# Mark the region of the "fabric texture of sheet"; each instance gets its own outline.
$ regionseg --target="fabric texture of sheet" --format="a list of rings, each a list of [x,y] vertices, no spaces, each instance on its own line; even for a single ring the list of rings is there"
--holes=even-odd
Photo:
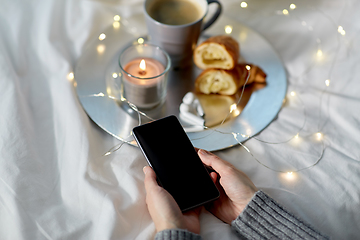
[[[97,38],[102,31],[113,23],[115,14],[121,16],[121,26],[128,26],[143,10],[143,1],[87,0],[40,1],[0,0],[0,113],[0,239],[154,239],[155,228],[146,207],[142,168],[147,164],[138,148],[125,144],[116,152],[108,156],[102,155],[120,142],[100,128],[87,116],[78,99],[71,74],[91,39]],[[288,75],[288,92],[285,103],[277,118],[257,136],[245,142],[252,155],[240,145],[215,153],[246,173],[259,189],[268,194],[291,212],[333,239],[357,239],[360,233],[360,137],[360,100],[359,96],[360,56],[360,2],[355,0],[289,1],[285,0],[263,1],[259,0],[249,1],[247,8],[240,8],[240,1],[222,0],[224,9],[223,14],[257,31],[272,45],[282,60]],[[229,226],[204,210],[201,214],[201,236],[205,239],[234,239],[235,235]],[[322,141],[325,149],[322,158],[315,166],[298,172],[294,171],[315,164],[322,153]],[[316,132],[321,132],[320,141]]]

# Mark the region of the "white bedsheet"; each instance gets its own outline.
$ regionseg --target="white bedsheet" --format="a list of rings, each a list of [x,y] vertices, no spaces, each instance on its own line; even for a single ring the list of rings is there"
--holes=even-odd
[[[142,12],[142,1],[51,0],[43,1],[0,0],[0,207],[0,239],[152,239],[156,231],[146,208],[142,169],[147,163],[138,148],[124,144],[120,150],[106,157],[101,156],[119,142],[101,129],[89,119],[79,102],[72,81],[67,75],[73,71],[87,43],[113,22],[113,16],[119,14],[123,20]],[[287,100],[277,119],[266,128],[261,134],[245,143],[255,158],[239,145],[216,153],[248,174],[256,185],[297,215],[334,239],[357,239],[360,233],[360,96],[360,44],[360,2],[355,0],[344,0],[295,1],[296,9],[290,10],[291,1],[248,1],[248,9],[239,8],[240,1],[223,0],[224,14],[256,30],[272,44],[283,61],[287,71],[289,82]],[[204,210],[201,215],[201,233],[205,239],[233,239],[234,235],[228,226]],[[258,163],[255,159],[273,169],[286,172],[312,165],[322,153],[322,145],[315,135],[319,130],[322,134],[325,150],[322,158],[316,166],[290,175],[273,171]],[[267,144],[256,139],[272,142],[286,141],[298,133],[305,121],[305,125],[298,137],[284,144]],[[288,9],[289,15],[283,15],[283,9]],[[326,79],[331,80],[328,88],[325,84]]]

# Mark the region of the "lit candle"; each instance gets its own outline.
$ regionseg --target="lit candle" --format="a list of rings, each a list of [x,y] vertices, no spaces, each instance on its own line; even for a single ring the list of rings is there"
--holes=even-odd
[[[120,55],[119,60],[122,75],[121,79],[123,88],[122,89],[123,96],[130,102],[139,108],[148,109],[155,107],[163,103],[166,97],[167,75],[170,68],[170,59],[167,53],[157,46],[149,44],[140,44],[131,46],[123,51]]]
[[[141,85],[150,85],[156,81],[156,79],[149,79],[147,78],[152,78],[157,76],[164,72],[165,69],[163,65],[158,61],[154,59],[150,58],[136,58],[125,65],[124,69],[125,71],[133,76],[140,78],[144,78],[144,80],[142,80]],[[133,81],[131,80],[135,78],[127,77],[128,80]],[[158,82],[160,80],[158,79],[157,79]]]
[[[154,106],[158,104],[161,99],[158,93],[159,85],[162,85],[164,81],[164,76],[160,75],[164,72],[165,68],[160,62],[152,58],[136,58],[128,62],[124,67],[124,69],[128,74],[123,77],[123,82],[126,92],[127,99],[138,107],[141,108],[149,108]]]

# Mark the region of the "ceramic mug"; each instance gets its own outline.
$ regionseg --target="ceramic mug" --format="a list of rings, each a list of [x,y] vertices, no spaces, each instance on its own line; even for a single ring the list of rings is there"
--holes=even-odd
[[[146,18],[146,22],[151,42],[163,48],[170,56],[173,68],[184,68],[192,63],[192,55],[197,43],[200,33],[214,23],[219,16],[222,8],[220,2],[216,0],[146,0],[144,4],[144,9]],[[208,12],[208,6],[213,3],[217,4],[217,9],[211,18],[204,23],[204,19]]]

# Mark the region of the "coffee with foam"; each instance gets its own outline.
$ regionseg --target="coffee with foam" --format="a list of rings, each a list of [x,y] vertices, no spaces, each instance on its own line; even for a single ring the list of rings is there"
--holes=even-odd
[[[202,8],[195,2],[187,0],[159,0],[154,2],[148,7],[147,11],[150,16],[155,20],[161,23],[169,25],[183,25],[188,24],[200,19],[204,15]]]

